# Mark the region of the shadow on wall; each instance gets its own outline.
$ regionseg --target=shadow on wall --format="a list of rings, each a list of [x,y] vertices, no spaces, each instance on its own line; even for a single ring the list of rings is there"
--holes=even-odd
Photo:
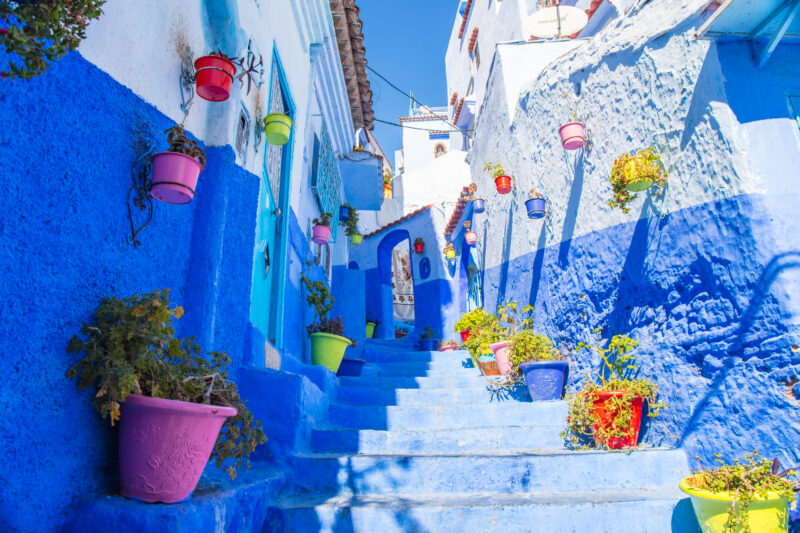
[[[506,293],[508,281],[509,267],[509,261],[511,249],[514,223],[514,213],[516,209],[516,203],[512,201],[509,202],[508,214],[506,222],[502,252],[502,259],[498,290],[498,295],[497,300],[498,304],[506,301]]]
[[[561,243],[559,249],[558,264],[562,267],[567,266],[569,251],[577,220],[579,206],[583,188],[585,151],[582,147],[571,164],[567,151],[564,149],[564,159],[568,171],[572,171],[574,177],[573,180],[564,217],[564,223],[562,231]]]

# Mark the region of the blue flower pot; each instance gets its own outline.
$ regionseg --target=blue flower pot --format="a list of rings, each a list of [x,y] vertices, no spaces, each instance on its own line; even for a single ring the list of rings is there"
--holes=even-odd
[[[530,198],[525,203],[529,218],[534,219],[541,218],[545,216],[546,203],[544,198]]]
[[[567,380],[569,371],[568,361],[541,361],[539,362],[521,363],[519,366],[524,375],[527,387],[532,400],[538,401],[561,400]]]
[[[437,351],[439,344],[439,339],[419,339],[417,343],[418,350],[423,351]]]
[[[481,213],[485,211],[485,203],[484,199],[477,199],[472,201],[473,208],[473,212],[476,213]]]
[[[341,362],[338,370],[336,374],[338,376],[347,376],[358,377],[361,375],[363,366],[365,364],[365,360],[361,359],[354,359],[344,358]]]
[[[346,206],[341,206],[339,212],[339,219],[341,222],[345,222],[349,219],[350,213],[349,208]]]

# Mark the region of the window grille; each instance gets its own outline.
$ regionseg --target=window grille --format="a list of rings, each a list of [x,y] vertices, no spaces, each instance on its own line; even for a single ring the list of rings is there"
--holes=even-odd
[[[314,155],[312,165],[311,188],[315,195],[321,212],[327,212],[332,215],[330,223],[332,238],[335,242],[339,223],[339,211],[341,204],[340,194],[341,186],[341,179],[333,146],[326,127],[323,122],[320,138],[315,136],[314,143]]]

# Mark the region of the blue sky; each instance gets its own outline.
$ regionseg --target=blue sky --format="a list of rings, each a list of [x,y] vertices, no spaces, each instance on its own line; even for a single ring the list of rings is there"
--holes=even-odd
[[[364,42],[368,65],[405,91],[411,91],[418,100],[429,106],[443,106],[447,104],[445,65],[444,59],[449,37],[458,7],[458,0],[357,0],[364,31]],[[408,115],[409,99],[393,89],[368,70],[368,75],[373,93],[373,107],[376,118],[396,122],[398,117]],[[402,147],[401,128],[376,123],[374,133],[394,166],[394,151]]]

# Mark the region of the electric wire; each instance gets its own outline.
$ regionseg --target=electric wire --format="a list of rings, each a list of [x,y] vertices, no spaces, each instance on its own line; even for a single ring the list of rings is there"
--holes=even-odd
[[[442,130],[409,126],[402,124],[397,123],[383,120],[377,118],[373,118],[373,121],[402,128],[412,129],[431,132],[444,132],[448,133],[455,132],[460,132],[462,133],[475,131],[471,129],[468,130],[462,129]]]

